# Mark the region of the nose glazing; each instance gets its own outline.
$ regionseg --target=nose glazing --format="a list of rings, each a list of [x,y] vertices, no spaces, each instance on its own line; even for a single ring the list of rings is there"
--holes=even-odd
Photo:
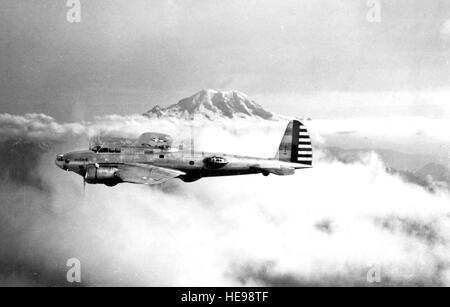
[[[62,154],[58,154],[55,161],[55,164],[59,167],[63,169],[65,168],[64,165],[64,155]]]

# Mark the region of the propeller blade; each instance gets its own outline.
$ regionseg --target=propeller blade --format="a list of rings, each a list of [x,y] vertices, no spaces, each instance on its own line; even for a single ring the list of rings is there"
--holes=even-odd
[[[86,185],[86,179],[87,173],[86,164],[84,161],[83,168],[83,169],[85,173],[83,176],[83,196],[85,195]],[[90,141],[89,142],[89,146],[91,146]]]
[[[83,194],[85,194],[86,188],[86,183],[87,171],[83,177]]]

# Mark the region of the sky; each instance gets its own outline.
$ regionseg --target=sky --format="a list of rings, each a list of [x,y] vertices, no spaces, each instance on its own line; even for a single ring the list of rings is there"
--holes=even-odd
[[[157,104],[166,106],[205,88],[242,91],[273,112],[316,118],[381,117],[396,115],[423,116],[430,118],[449,118],[450,112],[447,101],[450,96],[450,2],[443,0],[418,0],[380,1],[380,22],[369,22],[368,15],[371,11],[366,0],[347,1],[331,0],[305,1],[295,0],[279,1],[271,0],[189,1],[159,1],[137,0],[127,1],[99,0],[93,1],[81,0],[81,23],[69,23],[66,18],[68,10],[65,0],[2,0],[0,4],[0,113],[22,114],[27,113],[44,113],[64,122],[89,120],[98,115],[142,113]]]

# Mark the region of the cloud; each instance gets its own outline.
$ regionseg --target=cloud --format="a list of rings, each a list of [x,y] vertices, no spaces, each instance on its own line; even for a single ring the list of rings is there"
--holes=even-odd
[[[76,134],[81,134],[84,130],[84,125],[76,123],[72,124],[59,124],[51,117],[44,114],[27,114],[22,116],[5,113],[0,115],[0,137],[4,138],[19,137],[24,137],[33,139],[37,139],[41,138],[54,140],[69,133]]]
[[[416,185],[407,183],[386,171],[386,167],[376,154],[367,154],[350,163],[343,163],[332,158],[323,159],[319,149],[316,153],[315,167],[287,177],[242,176],[204,179],[188,184],[175,180],[161,186],[150,187],[126,184],[111,188],[90,184],[83,198],[81,177],[57,169],[53,163],[55,152],[82,145],[83,136],[102,131],[132,135],[148,130],[163,130],[174,135],[189,135],[182,123],[169,120],[152,121],[136,116],[123,117],[105,116],[92,123],[60,124],[42,114],[22,117],[0,116],[0,125],[4,128],[2,146],[19,153],[24,150],[32,163],[25,164],[19,154],[2,163],[3,173],[0,197],[0,284],[41,285],[67,285],[65,261],[73,256],[81,260],[83,285],[165,285],[169,286],[280,285],[370,285],[366,279],[367,270],[376,265],[381,269],[382,285],[450,285],[449,247],[450,213],[448,192],[438,190],[433,194]],[[195,123],[198,147],[214,150],[238,151],[270,156],[276,151],[285,123],[237,122]],[[1,158],[7,157],[7,151],[2,151]]]
[[[442,23],[442,27],[441,32],[444,37],[448,37],[450,34],[450,20],[445,20],[443,24]]]
[[[386,141],[408,143],[412,141],[419,142],[450,143],[450,137],[446,132],[450,127],[450,125],[447,119],[433,119],[422,117],[405,117],[394,116],[383,118],[359,118],[336,120],[315,120],[311,122],[310,126],[316,130],[322,135],[341,134],[347,137],[350,135],[359,135],[359,137],[365,137],[378,142],[382,139]]]

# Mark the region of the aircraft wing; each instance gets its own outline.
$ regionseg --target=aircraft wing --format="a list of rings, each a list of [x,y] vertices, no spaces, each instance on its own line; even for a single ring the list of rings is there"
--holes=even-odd
[[[185,174],[186,173],[177,170],[149,165],[136,163],[134,164],[126,164],[119,168],[115,175],[120,178],[122,181],[131,183],[142,184],[159,184],[164,182],[168,180]]]

